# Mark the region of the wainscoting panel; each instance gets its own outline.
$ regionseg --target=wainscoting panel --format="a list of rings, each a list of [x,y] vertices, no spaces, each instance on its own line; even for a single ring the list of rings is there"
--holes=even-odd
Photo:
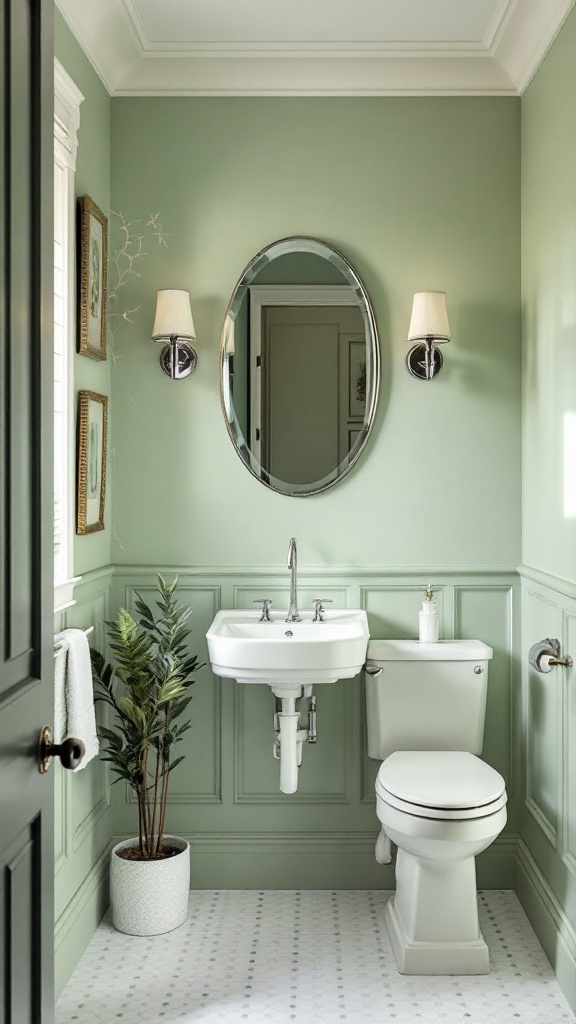
[[[318,688],[318,743],[305,745],[297,793],[291,796],[279,793],[279,763],[272,757],[274,697],[268,687],[215,679],[207,666],[198,673],[191,708],[192,727],[179,749],[187,758],[175,773],[169,804],[169,829],[193,840],[193,886],[236,887],[265,884],[270,887],[391,886],[393,869],[380,867],[373,860],[373,846],[379,827],[375,812],[374,780],[379,764],[366,756],[363,676]],[[436,571],[432,579],[441,609],[441,637],[450,638],[460,629],[493,645],[497,653],[487,725],[487,748],[497,767],[509,777],[511,760],[509,736],[513,600],[517,576],[512,572],[464,570],[458,572]],[[310,570],[301,565],[298,576],[299,608],[310,609],[315,597],[332,598],[335,607],[365,607],[373,637],[415,637],[428,572],[412,570],[387,576],[380,571],[344,570]],[[287,611],[289,595],[288,569],[159,568],[165,579],[178,572],[180,597],[193,608],[191,648],[207,661],[205,633],[219,606],[254,608],[254,599],[271,597],[274,610]],[[504,886],[512,884],[516,838],[507,832],[482,859],[483,884]],[[155,573],[147,567],[115,567],[111,610],[119,604],[132,605],[135,590],[150,598],[155,588]],[[113,788],[112,813],[114,835],[119,838],[135,832],[137,811],[120,785]],[[213,768],[218,755],[220,776]]]
[[[61,990],[88,942],[107,905],[107,866],[111,835],[110,806],[110,782],[107,764],[96,759],[79,772],[64,771],[56,758],[52,767],[55,777],[55,968],[57,993]],[[109,601],[112,572],[110,568],[87,574],[75,590],[76,604],[58,617],[57,629],[75,627],[84,629],[94,625],[89,644],[102,650],[104,643],[104,621],[109,618]],[[98,718],[103,710],[98,707]]]
[[[564,787],[563,816],[566,826],[563,830],[563,849],[564,861],[572,874],[576,879],[576,691],[574,669],[570,672],[563,672],[564,695],[563,700],[565,711],[563,738],[565,754],[564,769]],[[576,610],[565,610],[563,631],[564,645],[564,653],[569,653],[576,662]]]
[[[562,761],[562,673],[556,669],[547,674],[540,674],[528,665],[528,652],[532,644],[547,637],[560,638],[562,633],[562,604],[555,599],[533,588],[525,587],[524,635],[526,738],[525,783],[526,789],[525,800],[527,809],[555,849],[558,845],[558,831]]]
[[[306,744],[303,756],[305,764],[300,772],[298,791],[288,797],[279,791],[279,762],[271,758],[272,740],[272,718],[276,699],[269,688],[257,685],[236,685],[234,689],[235,703],[235,803],[277,803],[275,804],[321,803],[349,804],[352,800],[350,755],[353,738],[353,720],[352,705],[354,698],[353,685],[343,680],[335,684],[316,687],[319,737],[317,744]],[[305,699],[300,702],[303,725],[305,724],[307,703]],[[330,756],[326,756],[326,745],[330,746]]]
[[[428,581],[422,573],[421,581],[401,584],[370,584],[361,588],[362,606],[367,612],[371,637],[378,638],[413,639],[418,637],[419,612],[422,606]],[[449,607],[447,617],[445,595],[446,587],[435,580],[431,580],[437,602],[439,617],[439,634],[441,638],[447,638],[452,636],[453,623]]]
[[[465,639],[480,638],[493,649],[493,657],[489,664],[486,722],[483,757],[505,777],[509,801],[514,795],[516,781],[514,777],[510,737],[512,729],[513,656],[514,622],[513,589],[509,586],[488,585],[474,586],[467,585],[454,587],[454,636]]]
[[[576,922],[576,667],[555,667],[547,674],[537,673],[528,663],[529,648],[535,643],[549,637],[560,639],[563,655],[570,655],[576,662],[576,586],[571,582],[523,565],[522,570],[522,689],[523,811],[519,830],[521,835],[517,890],[539,938],[557,970],[560,981],[570,999],[575,1000],[574,970]]]
[[[258,607],[260,597],[272,600],[271,612],[287,615],[290,595],[289,585],[284,584],[272,583],[260,584],[247,586],[244,584],[233,587],[234,598],[232,607],[240,609],[249,609],[253,610]],[[304,583],[298,586],[298,607],[300,611],[309,611],[313,609],[313,600],[319,597],[332,602],[332,606],[336,608],[345,608],[351,606],[349,588],[335,586],[331,583],[326,583],[319,589],[319,585],[315,583]],[[331,605],[327,604],[328,610]]]

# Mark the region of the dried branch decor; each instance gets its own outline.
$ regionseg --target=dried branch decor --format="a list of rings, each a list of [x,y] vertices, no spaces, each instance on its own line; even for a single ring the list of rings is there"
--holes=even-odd
[[[122,212],[110,211],[110,216],[116,219],[114,234],[120,235],[120,243],[108,260],[108,282],[107,305],[108,339],[113,358],[117,358],[114,349],[115,334],[122,322],[134,323],[133,317],[142,309],[140,305],[129,308],[123,307],[118,292],[135,277],[140,277],[140,261],[147,256],[146,242],[152,240],[165,247],[167,235],[159,221],[159,213],[149,216],[148,220],[138,219],[127,221]]]

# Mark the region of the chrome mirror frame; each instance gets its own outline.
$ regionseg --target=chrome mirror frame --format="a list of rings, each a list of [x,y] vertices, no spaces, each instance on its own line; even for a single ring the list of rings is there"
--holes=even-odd
[[[261,250],[247,265],[235,284],[225,315],[221,335],[219,358],[219,375],[221,406],[228,433],[238,456],[249,471],[261,484],[278,493],[291,497],[307,497],[323,493],[346,477],[355,466],[364,450],[374,425],[379,393],[381,362],[377,326],[370,298],[356,271],[342,253],[321,240],[306,236],[290,236],[272,243]],[[246,291],[257,275],[271,260],[284,254],[302,252],[322,257],[334,265],[353,292],[364,321],[366,349],[367,379],[365,412],[358,436],[347,455],[329,475],[310,484],[294,484],[279,480],[264,470],[251,450],[236,417],[230,386],[234,352],[234,324]]]

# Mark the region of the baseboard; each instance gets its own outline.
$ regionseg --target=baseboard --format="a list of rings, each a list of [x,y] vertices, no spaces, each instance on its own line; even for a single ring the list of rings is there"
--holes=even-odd
[[[482,853],[476,859],[477,888],[482,889],[514,889],[518,836],[514,833],[503,833]]]
[[[559,983],[573,1011],[576,1012],[576,930],[564,911],[545,877],[540,870],[525,842],[520,838],[518,845],[516,882],[515,890],[535,932],[555,971]]]
[[[55,923],[55,997],[58,998],[91,939],[109,905],[108,884],[108,866],[111,847],[107,846],[94,865],[82,884]]]
[[[390,890],[394,888],[394,864],[381,866],[375,861],[374,852],[377,830],[368,832],[338,833],[285,832],[279,833],[229,833],[183,834],[191,846],[191,889],[363,889]],[[483,888],[513,888],[517,842],[517,836],[510,834],[499,837],[477,860],[478,887]],[[130,837],[126,834],[115,836],[114,843]]]

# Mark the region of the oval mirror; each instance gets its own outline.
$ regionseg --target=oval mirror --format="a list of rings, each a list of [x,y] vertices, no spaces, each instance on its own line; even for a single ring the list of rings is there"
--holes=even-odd
[[[229,433],[241,461],[263,484],[285,495],[304,496],[318,493],[334,485],[352,469],[364,449],[373,424],[378,396],[380,359],[376,323],[368,295],[352,266],[338,251],[316,239],[293,236],[279,241],[262,250],[246,267],[233,292],[225,317],[220,349],[221,401]]]

